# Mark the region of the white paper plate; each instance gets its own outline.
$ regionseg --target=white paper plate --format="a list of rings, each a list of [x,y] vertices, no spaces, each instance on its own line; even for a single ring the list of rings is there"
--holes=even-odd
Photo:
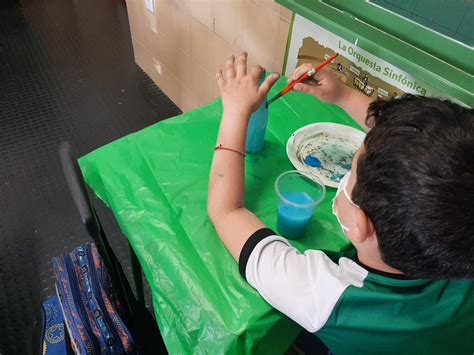
[[[340,180],[347,172],[351,167],[352,159],[365,137],[365,133],[349,126],[333,123],[315,123],[301,128],[294,132],[288,140],[286,148],[288,158],[297,170],[309,172],[320,179],[327,186],[334,187],[338,187]],[[316,157],[321,163],[321,167],[313,167],[305,164],[304,159],[309,155]]]

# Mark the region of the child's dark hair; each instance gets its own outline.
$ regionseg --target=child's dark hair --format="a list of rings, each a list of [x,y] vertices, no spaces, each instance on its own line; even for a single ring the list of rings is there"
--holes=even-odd
[[[357,168],[357,181],[352,193],[354,202],[364,210],[374,224],[383,261],[411,277],[436,279],[449,278],[474,278],[474,110],[462,107],[450,101],[411,95],[406,95],[401,98],[388,101],[375,101],[369,107],[367,123],[371,129],[364,140],[365,152],[359,158]]]

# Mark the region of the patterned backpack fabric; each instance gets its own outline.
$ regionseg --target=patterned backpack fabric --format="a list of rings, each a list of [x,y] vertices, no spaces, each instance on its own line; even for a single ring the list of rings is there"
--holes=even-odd
[[[53,258],[53,265],[55,273],[55,284],[58,297],[63,312],[65,324],[70,337],[72,346],[76,354],[136,354],[134,343],[131,334],[122,319],[123,312],[119,301],[113,290],[112,284],[102,259],[94,243],[88,243],[75,249],[71,253]]]
[[[70,348],[69,339],[64,324],[63,316],[59,301],[56,295],[44,300],[41,304],[41,310],[35,328],[33,354],[50,355],[63,355],[72,354],[72,349]]]

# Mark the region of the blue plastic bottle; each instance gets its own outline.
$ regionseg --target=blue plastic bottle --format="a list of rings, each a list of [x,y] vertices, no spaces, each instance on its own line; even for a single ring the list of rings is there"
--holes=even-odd
[[[246,153],[255,154],[259,153],[263,150],[264,146],[264,140],[266,128],[267,127],[268,115],[267,99],[265,98],[264,100],[257,110],[251,115],[249,123],[247,132],[246,145]],[[259,87],[262,84],[265,78],[265,70],[263,70],[259,78],[258,83]]]

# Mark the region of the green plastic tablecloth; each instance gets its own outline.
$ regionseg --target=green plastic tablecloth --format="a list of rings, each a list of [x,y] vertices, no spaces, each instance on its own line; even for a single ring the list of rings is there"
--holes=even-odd
[[[121,228],[137,255],[151,288],[156,319],[170,354],[194,353],[231,354],[259,353],[280,354],[286,350],[302,328],[266,303],[259,295],[238,273],[238,266],[221,242],[207,216],[206,207],[208,177],[222,109],[220,99],[208,105],[156,124],[104,146],[81,158],[79,162],[87,183],[113,212]],[[286,155],[286,141],[293,132],[302,126],[316,122],[335,122],[359,127],[344,111],[335,106],[324,104],[305,94],[290,93],[270,106],[265,148],[261,155],[246,157],[246,206],[258,216],[271,228],[276,230],[277,215],[274,182],[278,175],[293,168]],[[305,237],[291,243],[301,251],[312,248],[340,251],[349,245],[331,211],[331,202],[336,189],[328,188],[326,197],[317,209]],[[272,90],[270,97],[285,85],[283,77]]]

